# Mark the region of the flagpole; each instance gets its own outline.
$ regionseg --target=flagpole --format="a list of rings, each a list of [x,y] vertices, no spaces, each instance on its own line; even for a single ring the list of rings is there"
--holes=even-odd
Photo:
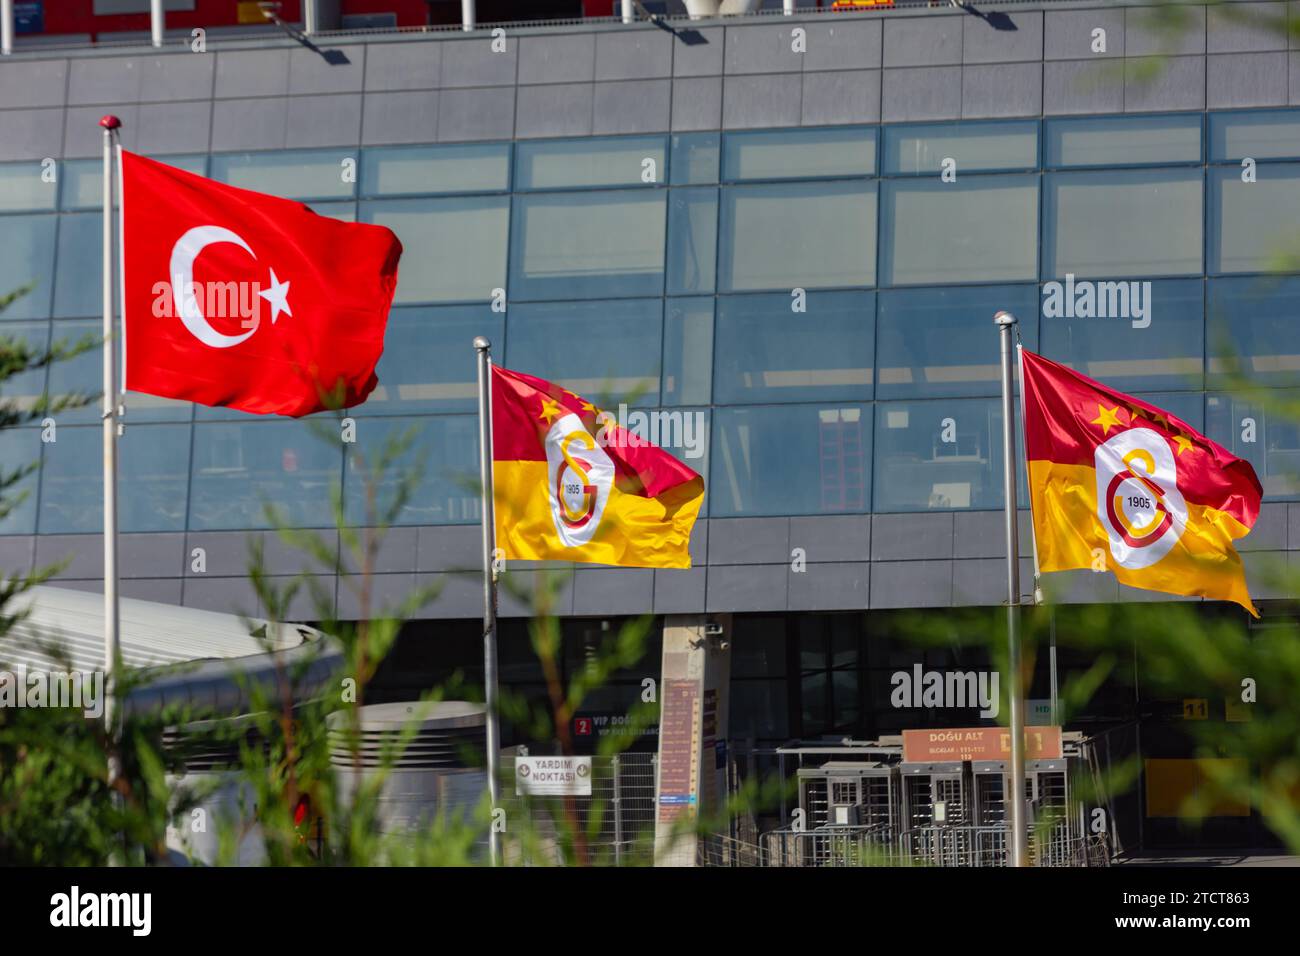
[[[1013,335],[1017,321],[1010,312],[1000,311],[993,318],[1000,331],[1004,462],[1004,497],[1008,584],[1007,614],[1011,760],[1010,785],[1007,801],[1010,811],[1010,865],[1019,867],[1028,866],[1025,796],[1025,734],[1021,660],[1019,556],[1018,542],[1015,423],[1012,373]]]
[[[497,655],[497,588],[495,564],[495,531],[492,456],[491,389],[491,366],[490,343],[486,337],[478,336],[473,341],[478,361],[481,510],[484,604],[483,625],[487,768],[492,818],[489,830],[490,861],[494,867],[500,863],[500,849],[495,813],[499,806],[499,762],[500,754],[497,703],[498,690]]]
[[[1050,679],[1049,698],[1050,722],[1053,726],[1059,723],[1059,704],[1055,606],[1049,608],[1049,663]],[[1036,536],[1036,526],[1033,520],[1033,504],[1031,495],[1030,502],[1031,520],[1030,524],[1033,565],[1033,602],[1036,607],[1045,603],[1044,596],[1041,586],[1041,571]],[[1020,395],[1021,424],[1022,438],[1027,427],[1027,417],[1025,409],[1026,391],[1023,357],[1023,345],[1018,341],[1016,347],[1019,379],[1021,388]]]
[[[113,306],[113,158],[121,122],[116,116],[106,115],[98,123],[103,129],[103,273],[102,357],[103,381],[102,416],[103,460],[103,512],[105,648],[105,694],[104,717],[107,741],[108,785],[113,789],[121,773],[121,761],[117,746],[117,684],[120,653],[120,609],[118,591],[118,546],[117,467],[118,409],[119,403]]]

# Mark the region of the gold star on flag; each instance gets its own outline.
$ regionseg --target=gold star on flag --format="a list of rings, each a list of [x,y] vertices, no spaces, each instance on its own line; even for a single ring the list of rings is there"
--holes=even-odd
[[[593,414],[597,411],[594,405],[584,400],[581,405],[582,410]]]
[[[1108,435],[1110,427],[1118,427],[1122,424],[1118,417],[1119,405],[1108,409],[1099,403],[1098,408],[1099,414],[1098,418],[1092,420],[1090,423],[1100,425],[1103,430],[1103,435]]]
[[[1172,440],[1179,446],[1177,453],[1180,457],[1183,452],[1193,449],[1194,444],[1186,435],[1174,435]]]
[[[555,419],[561,416],[563,412],[557,401],[549,398],[542,398],[542,409],[540,417],[546,421],[549,426]]]

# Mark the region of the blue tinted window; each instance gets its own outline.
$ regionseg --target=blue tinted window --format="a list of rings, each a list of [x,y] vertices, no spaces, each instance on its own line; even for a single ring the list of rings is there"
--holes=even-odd
[[[665,182],[666,141],[664,136],[623,136],[603,139],[520,141],[515,150],[515,189],[520,191],[539,189],[583,187],[620,187],[648,185]]]
[[[39,357],[49,345],[50,323],[46,322],[8,323],[0,325],[0,359],[9,354],[11,345],[24,347],[29,351],[31,360]],[[29,408],[45,392],[46,368],[41,367],[14,374],[0,381],[0,398],[10,401],[21,407]]]
[[[770,515],[832,514],[868,511],[870,506],[871,406],[856,404],[820,404],[719,409],[714,410],[712,450],[710,457],[710,515],[716,517]]]
[[[886,126],[882,165],[884,173],[905,174],[914,173],[940,175],[946,161],[951,161],[958,178],[965,172],[978,171],[1032,169],[1038,166],[1037,122],[1012,122]]]
[[[35,533],[36,528],[38,468],[4,490],[4,500],[11,510],[0,518],[0,535]],[[42,452],[39,428],[9,428],[0,430],[0,476],[11,476],[30,465],[39,466]],[[5,568],[10,572],[21,570],[17,568]]]
[[[714,397],[719,404],[797,401],[846,401],[870,399],[872,392],[875,295],[871,292],[807,293],[804,312],[795,311],[789,294],[729,296],[718,298],[715,362]]]
[[[492,143],[486,144],[368,148],[363,150],[360,189],[362,197],[500,191],[509,189],[510,161],[510,143]]]
[[[623,191],[516,196],[511,230],[510,293],[512,300],[575,298],[663,294],[666,191]]]
[[[671,185],[698,184],[711,184],[719,181],[720,136],[717,132],[677,134],[671,137]]]
[[[660,384],[660,359],[662,340],[662,299],[623,300],[514,305],[508,310],[505,366],[556,382],[605,408],[618,402],[658,403]]]
[[[878,377],[875,396],[882,398],[1000,395],[1000,344],[992,318],[999,311],[1009,311],[1017,317],[1025,346],[1036,350],[1038,341],[1037,286],[989,286],[896,290],[879,293],[877,325]]]
[[[1255,182],[1243,182],[1239,167],[1209,169],[1209,259],[1207,270],[1210,274],[1297,270],[1295,259],[1297,224],[1300,220],[1300,164],[1271,164],[1257,170]]]
[[[1049,167],[1129,166],[1201,162],[1201,114],[1177,114],[1164,116],[1098,117],[1055,119],[1045,121],[1044,163]]]
[[[710,297],[668,299],[664,320],[664,335],[662,401],[663,405],[709,404],[711,395],[714,312],[714,299]]]
[[[815,129],[738,132],[725,134],[723,144],[723,179],[729,182],[780,179],[868,176],[876,171],[876,131],[872,128],[826,128]]]
[[[36,159],[24,162],[0,165],[0,212],[53,210],[57,194],[57,181],[47,183],[44,164]]]
[[[103,388],[102,355],[103,344],[101,319],[80,321],[57,321],[52,323],[51,343],[70,349],[78,346],[82,350],[74,356],[52,364],[48,374],[48,388],[52,400],[62,397],[79,395],[88,399],[87,404],[75,409],[68,409],[58,414],[60,422],[87,423],[100,421],[100,407]]]
[[[357,441],[346,446],[344,488],[347,520],[355,526],[368,526],[385,519],[404,486],[410,491],[408,501],[394,522],[400,525],[437,525],[479,522],[477,417],[458,415],[367,420],[358,424]],[[375,464],[385,452],[389,442],[406,442],[404,453],[376,479]],[[373,513],[366,501],[372,491],[375,503]]]
[[[185,528],[186,498],[189,479],[190,425],[133,425],[127,428],[119,444],[119,521],[122,532],[180,531]],[[97,426],[75,427],[59,426],[56,441],[46,444],[42,466],[39,529],[42,534],[102,532],[103,522],[103,458],[102,429]],[[235,499],[246,493],[227,486],[227,491]]]
[[[1300,392],[1288,390],[1279,393],[1277,398],[1289,405],[1288,409],[1268,408],[1248,400],[1221,393],[1206,395],[1206,435],[1239,457],[1251,462],[1262,485],[1266,499],[1279,500],[1293,500],[1300,497],[1300,426],[1289,410],[1300,403]]]
[[[882,402],[877,404],[874,473],[874,511],[885,513],[936,510],[995,509],[1003,508],[1002,423],[1000,399],[968,399],[919,402]],[[1020,505],[1026,506],[1023,475],[1019,478]],[[1022,442],[1017,426],[1017,443]]]
[[[103,207],[102,182],[103,158],[64,161],[60,170],[61,186],[59,206],[64,210],[99,210]],[[207,155],[179,155],[163,157],[161,161],[170,166],[199,175],[205,175]],[[114,205],[120,204],[121,186],[115,175]]]
[[[53,314],[58,318],[102,315],[102,260],[103,256],[102,221],[99,213],[62,214],[59,218],[58,243],[58,272],[56,277]]]
[[[290,527],[334,527],[330,506],[332,488],[339,487],[342,457],[337,425],[322,423],[327,434],[322,436],[311,427],[315,422],[264,420],[196,423],[195,427],[189,527],[194,530],[256,529],[268,527],[263,504],[270,503]]]
[[[55,245],[56,217],[52,215],[14,215],[0,217],[0,228],[4,236],[4,252],[0,256],[0,299],[32,283],[33,289],[11,302],[0,314],[0,320],[43,318],[50,314]],[[80,278],[89,286],[89,275]]]
[[[718,194],[717,188],[696,188],[692,189],[673,189],[670,195],[668,245],[668,294],[673,295],[706,293],[714,291],[715,278]]]
[[[722,191],[718,285],[720,291],[782,290],[875,285],[876,187],[875,182],[829,182],[729,187]]]
[[[391,311],[386,331],[384,351],[377,368],[378,385],[367,401],[354,410],[361,415],[386,415],[425,412],[472,411],[477,408],[477,358],[471,343],[476,336],[484,334],[497,349],[503,346],[504,316],[485,305],[431,308],[399,308]]]
[[[325,150],[282,150],[278,151],[216,154],[211,155],[209,176],[215,180],[234,186],[285,198],[301,200],[317,199],[321,200],[351,198],[355,195],[355,175],[344,175],[349,161],[355,165],[358,151],[345,149]]]
[[[1300,159],[1300,111],[1240,111],[1213,113],[1209,116],[1210,161],[1238,161],[1245,158],[1258,160],[1277,159]]]
[[[1210,280],[1207,316],[1207,333],[1209,338],[1208,387],[1230,388],[1234,370],[1266,385],[1300,386],[1300,279],[1294,277],[1262,276]]]
[[[1205,435],[1204,412],[1204,392],[1134,392],[1135,396],[1180,419],[1192,428]]]
[[[1134,280],[1057,282],[1044,284],[1040,335],[1045,355],[1121,391],[1160,389],[1173,390],[1202,388],[1204,359],[1203,287],[1200,279],[1149,281]]]

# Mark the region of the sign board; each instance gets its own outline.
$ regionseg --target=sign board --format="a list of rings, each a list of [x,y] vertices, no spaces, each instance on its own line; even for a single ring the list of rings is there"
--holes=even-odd
[[[1041,699],[1027,699],[1025,721],[1027,726],[1051,726],[1052,722],[1051,703],[1050,697]]]
[[[1208,700],[1201,698],[1190,698],[1183,700],[1183,719],[1188,720],[1208,720]]]
[[[931,762],[1011,759],[1010,731],[1003,727],[988,727],[903,731],[903,758],[905,762]],[[1063,756],[1061,730],[1059,726],[1026,727],[1025,736],[1026,745],[1025,756],[1027,760],[1058,759]]]
[[[658,822],[669,824],[698,805],[699,788],[697,751],[700,743],[701,697],[697,681],[689,679],[665,679],[662,684],[660,728],[659,802]]]
[[[516,795],[591,796],[592,758],[588,756],[574,757],[554,756],[550,757],[517,757],[515,763]]]

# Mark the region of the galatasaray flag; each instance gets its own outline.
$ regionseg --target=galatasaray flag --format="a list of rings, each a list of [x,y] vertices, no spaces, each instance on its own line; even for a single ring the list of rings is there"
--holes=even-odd
[[[1248,534],[1258,514],[1262,489],[1251,465],[1203,436],[1175,416],[1028,351],[1021,350],[1025,439],[1033,522],[1041,571],[1098,568],[1101,559],[1123,584],[1144,589],[1233,601],[1258,616],[1249,596],[1242,564],[1232,542]]]
[[[401,245],[389,229],[376,225],[348,223],[318,215],[300,203],[228,186],[122,150],[122,208],[125,389],[249,412],[301,416],[339,403],[348,408],[362,403],[378,382],[374,370],[383,349],[385,328],[396,284]]]
[[[690,568],[689,539],[703,500],[703,480],[697,473],[661,449],[631,433],[584,399],[546,380],[493,366],[491,386],[494,500],[497,544],[507,559],[554,560],[654,568]]]

